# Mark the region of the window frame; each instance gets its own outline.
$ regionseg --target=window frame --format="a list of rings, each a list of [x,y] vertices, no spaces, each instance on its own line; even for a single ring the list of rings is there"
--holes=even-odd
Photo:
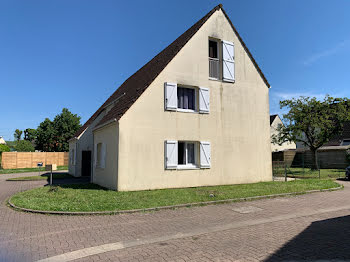
[[[220,46],[221,40],[213,37],[209,37],[208,40],[208,72],[209,80],[220,81],[222,80],[222,59],[221,44]],[[218,63],[218,76],[217,78],[213,77],[210,76],[210,62],[211,60],[219,62]],[[217,58],[210,57],[210,47],[209,43],[210,41],[213,42],[215,42],[217,46]]]
[[[179,157],[178,160],[177,169],[197,169],[199,168],[198,161],[198,151],[199,143],[196,141],[184,141],[180,140],[179,142],[178,140],[178,147],[180,143],[184,143],[185,145],[185,159],[186,163],[184,164],[179,164]],[[193,144],[194,146],[194,164],[192,163],[188,163],[188,149],[187,145],[189,144]]]
[[[346,138],[342,140],[341,144],[342,146],[347,146],[350,145],[350,141],[350,138]],[[345,143],[349,143],[349,144],[346,144],[344,145],[344,141]]]
[[[199,111],[198,98],[199,88],[192,86],[188,86],[180,84],[178,84],[177,87],[177,91],[178,93],[178,89],[181,88],[193,89],[194,91],[194,110],[192,109],[187,109],[179,108],[177,103],[177,107],[176,111],[178,112],[193,113],[198,113]]]
[[[100,142],[96,144],[96,166],[97,168],[101,168],[102,152],[103,143],[101,142]]]

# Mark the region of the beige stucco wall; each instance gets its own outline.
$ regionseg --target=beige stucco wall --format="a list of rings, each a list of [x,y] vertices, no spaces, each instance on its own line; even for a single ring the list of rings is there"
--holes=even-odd
[[[76,177],[80,177],[82,174],[81,175],[82,165],[82,151],[91,151],[91,162],[93,159],[93,131],[100,121],[111,108],[111,106],[109,106],[99,114],[96,118],[80,135],[76,140],[71,140],[69,144],[70,146],[70,151],[68,152],[71,152],[71,147],[74,143],[78,144],[76,146],[77,153],[76,151],[76,162],[75,166],[70,164],[69,165],[69,172]],[[91,171],[93,167],[91,165]]]
[[[201,186],[256,182],[272,180],[269,111],[269,90],[246,53],[220,9],[211,17],[185,46],[119,121],[119,155],[118,190],[133,190]],[[183,170],[164,170],[164,140],[180,140],[207,141],[211,142],[211,169]],[[170,112],[164,110],[164,82],[173,82],[186,85],[208,87],[210,91],[210,111],[208,115],[193,113]],[[219,81],[208,80],[208,37],[215,37],[220,39],[235,42],[235,68],[236,83],[226,83]]]
[[[118,132],[118,124],[114,122],[114,123],[110,125],[100,129],[94,130],[94,144],[102,143],[106,143],[106,151],[105,168],[94,167],[92,181],[97,184],[107,188],[117,190],[118,165],[118,141],[119,137]]]
[[[284,143],[280,145],[278,144],[274,144],[271,139],[271,151],[274,152],[282,151],[292,149],[296,149],[296,144],[293,142],[284,142]],[[277,129],[279,125],[283,125],[283,123],[279,117],[278,115],[274,120],[270,127],[271,138],[272,140],[273,135],[278,135],[278,131]]]

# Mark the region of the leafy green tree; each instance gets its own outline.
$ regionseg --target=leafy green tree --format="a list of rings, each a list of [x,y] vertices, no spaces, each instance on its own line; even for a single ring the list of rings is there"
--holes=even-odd
[[[35,151],[34,147],[30,141],[25,140],[21,140],[16,143],[16,151],[21,152],[33,152]]]
[[[16,129],[14,133],[14,137],[16,141],[17,139],[17,141],[21,140],[21,138],[23,131],[19,130],[20,129]]]
[[[10,147],[5,144],[0,144],[0,154],[3,152],[9,152],[10,151]]]
[[[55,147],[55,132],[52,121],[50,119],[46,118],[43,122],[41,122],[37,129],[36,134],[35,145],[36,143],[36,149],[43,151],[50,152],[54,151]]]
[[[2,153],[3,152],[8,152],[10,151],[10,147],[5,144],[0,144],[0,166],[1,168]]]
[[[63,108],[62,112],[55,117],[53,121],[47,118],[40,124],[36,131],[36,139],[35,141],[36,145],[36,149],[48,152],[56,151],[57,152],[63,152],[69,150],[69,145],[68,141],[78,130],[81,126],[80,121],[80,117],[75,114],[72,114],[67,108]]]
[[[318,169],[316,151],[333,137],[341,133],[344,122],[350,120],[350,114],[347,109],[350,108],[350,101],[346,98],[334,98],[327,95],[322,101],[318,100],[314,97],[311,98],[302,96],[298,98],[280,101],[280,109],[286,108],[290,111],[283,115],[284,125],[278,126],[278,135],[273,136],[273,142],[280,144],[287,141],[300,142],[310,149],[312,156],[312,169]]]
[[[69,149],[69,145],[68,140],[74,136],[74,135],[78,130],[81,126],[80,121],[81,118],[75,114],[72,114],[67,108],[63,108],[62,112],[54,118],[53,122],[53,126],[55,130],[55,151],[61,152],[68,151]]]
[[[24,130],[24,140],[30,141],[31,142],[35,140],[36,138],[36,129],[34,129],[28,128]]]

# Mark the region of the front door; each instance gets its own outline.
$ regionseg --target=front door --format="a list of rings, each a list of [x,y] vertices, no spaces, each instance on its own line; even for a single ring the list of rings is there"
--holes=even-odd
[[[82,151],[82,176],[90,176],[91,174],[91,151]]]

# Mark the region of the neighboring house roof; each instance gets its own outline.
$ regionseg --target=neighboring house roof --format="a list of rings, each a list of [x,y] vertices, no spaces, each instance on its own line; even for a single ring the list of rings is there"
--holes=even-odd
[[[6,141],[2,138],[4,137],[0,136],[0,144],[6,144]]]
[[[272,123],[273,123],[275,119],[278,115],[277,114],[275,115],[270,115],[270,125],[272,125]]]
[[[112,108],[96,125],[100,126],[114,120],[116,121],[120,119],[123,115],[133,104],[169,63],[202,26],[211,16],[212,14],[221,9],[227,19],[232,27],[243,47],[252,61],[267,87],[270,87],[270,85],[245,44],[230,20],[226,13],[223,9],[221,4],[220,4],[214,8],[207,14],[173,42],[145,65],[125,81],[107,100],[90,118],[78,131],[75,135],[77,137],[88,127],[105,108],[116,100],[119,100]]]
[[[345,122],[343,126],[343,132],[342,130],[341,134],[335,136],[327,143],[323,146],[340,146],[343,140],[346,139],[350,139],[350,121],[346,122]]]

